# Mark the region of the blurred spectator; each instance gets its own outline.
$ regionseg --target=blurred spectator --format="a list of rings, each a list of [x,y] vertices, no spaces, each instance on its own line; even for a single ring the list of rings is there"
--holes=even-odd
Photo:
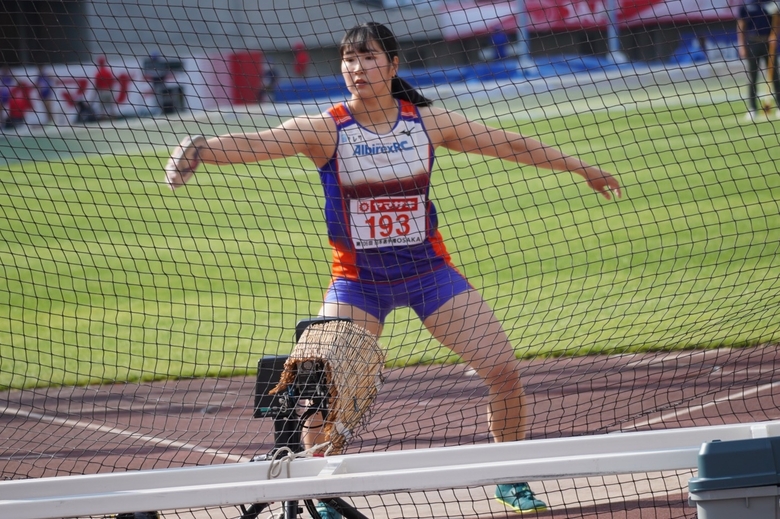
[[[37,68],[37,76],[35,80],[35,86],[39,98],[43,104],[46,117],[45,123],[53,122],[53,109],[52,105],[54,96],[53,81],[46,71],[43,65],[39,64]]]
[[[10,93],[10,98],[8,102],[7,117],[4,126],[7,129],[13,128],[25,123],[26,115],[32,108],[31,95],[32,86],[25,82],[16,82],[16,85],[11,88]]]
[[[295,74],[298,76],[305,76],[311,61],[310,56],[303,42],[299,41],[293,45],[294,61],[293,69]]]
[[[86,93],[89,85],[89,80],[85,77],[72,80],[66,80],[66,83],[72,84],[76,87],[75,92],[71,89],[65,89],[62,96],[65,102],[76,109],[76,115],[75,122],[80,123],[95,122],[97,118],[92,105],[88,102]]]
[[[151,83],[154,92],[157,93],[164,87],[166,78],[168,75],[169,71],[167,63],[162,57],[159,52],[153,51],[144,63],[144,78]]]
[[[161,113],[165,113],[164,102],[164,98],[166,90],[166,79],[169,73],[167,63],[158,51],[153,51],[144,63],[144,76],[146,80],[150,82],[155,98],[156,102]]]
[[[155,51],[143,62],[144,78],[151,84],[153,93],[160,113],[165,114],[169,114],[183,109],[185,105],[184,90],[175,80],[175,72],[183,70],[183,65],[180,59],[170,60],[164,57],[159,52]]]
[[[97,114],[98,119],[113,118],[116,114],[114,92],[114,87],[116,80],[111,69],[107,66],[106,58],[101,56],[97,61],[98,68],[94,77],[94,87],[97,94],[98,107]]]
[[[274,96],[278,81],[278,73],[274,64],[271,60],[266,60],[263,72],[261,92],[260,91],[259,102],[269,102],[274,100]]]
[[[495,59],[501,60],[511,56],[511,45],[509,37],[506,31],[501,28],[499,28],[492,31],[490,37],[491,43],[495,53]]]
[[[773,86],[774,95],[776,104],[776,115],[780,118],[780,80],[777,73],[777,39],[780,28],[780,19],[778,6],[775,1],[745,0],[738,11],[737,30],[738,49],[740,58],[747,61],[748,83],[748,111],[745,117],[745,121],[754,121],[757,117],[759,108],[758,87],[760,64],[762,60],[766,62],[768,79]],[[768,112],[769,108],[760,107]]]
[[[7,65],[4,65],[0,71],[0,128],[5,126],[6,121],[8,117],[8,107],[11,97],[11,90],[15,84],[15,80],[10,69]]]

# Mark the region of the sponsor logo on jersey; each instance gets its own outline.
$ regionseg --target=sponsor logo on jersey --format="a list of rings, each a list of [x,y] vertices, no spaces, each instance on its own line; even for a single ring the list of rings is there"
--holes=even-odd
[[[390,154],[397,153],[413,149],[412,145],[405,139],[404,141],[396,142],[390,145],[379,145],[359,144],[353,147],[353,154],[356,156],[367,156],[383,154]]]
[[[358,206],[358,210],[363,213],[405,212],[413,211],[417,211],[420,201],[419,197],[411,197],[407,198],[399,197],[393,198],[379,198],[367,200],[362,200]]]
[[[347,138],[349,142],[349,143],[354,144],[365,141],[365,139],[362,133],[358,132],[346,132]]]

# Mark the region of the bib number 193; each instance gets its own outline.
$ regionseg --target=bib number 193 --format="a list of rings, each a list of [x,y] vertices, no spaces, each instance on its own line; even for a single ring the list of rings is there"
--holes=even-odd
[[[353,242],[357,249],[364,249],[397,246],[406,246],[422,243],[425,233],[425,205],[423,196],[395,197],[360,199],[351,201],[351,227]]]
[[[406,236],[410,233],[409,216],[406,214],[398,214],[394,221],[391,215],[385,214],[378,217],[373,215],[367,218],[365,222],[369,229],[370,239],[376,239],[377,237],[386,238],[393,236]]]

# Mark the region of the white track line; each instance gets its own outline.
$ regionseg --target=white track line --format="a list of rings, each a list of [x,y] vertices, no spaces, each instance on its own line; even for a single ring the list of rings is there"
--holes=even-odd
[[[621,430],[629,430],[664,422],[668,419],[677,418],[691,414],[696,411],[702,411],[706,409],[717,405],[723,402],[730,401],[734,399],[743,399],[754,395],[766,390],[772,390],[775,386],[780,386],[780,382],[776,382],[767,384],[732,394],[729,394],[723,397],[701,405],[691,407],[681,410],[676,410],[665,413],[653,419],[648,419]]]
[[[123,429],[90,423],[79,420],[57,418],[53,416],[10,407],[6,405],[4,408],[0,408],[0,415],[7,414],[40,420],[62,426],[123,436],[161,446],[177,448],[210,455],[232,462],[244,462],[251,461],[249,457],[233,455],[216,449],[205,448],[198,445],[179,441],[169,440],[153,436],[145,435]]]

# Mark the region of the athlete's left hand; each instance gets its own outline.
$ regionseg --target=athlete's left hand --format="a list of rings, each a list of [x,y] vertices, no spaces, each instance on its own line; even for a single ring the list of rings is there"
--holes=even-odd
[[[609,173],[598,168],[588,168],[586,177],[585,178],[589,186],[595,191],[603,196],[608,200],[611,200],[612,196],[618,198],[622,197],[621,189],[616,179]]]

